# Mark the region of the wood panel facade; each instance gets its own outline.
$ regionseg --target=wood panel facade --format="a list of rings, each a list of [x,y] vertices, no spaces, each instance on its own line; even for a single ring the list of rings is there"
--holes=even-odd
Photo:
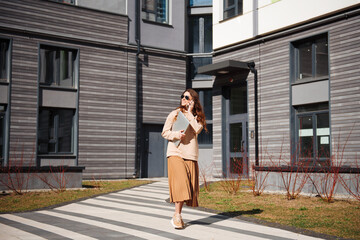
[[[128,44],[128,16],[109,13],[43,0],[5,1],[0,0],[0,38],[8,38],[12,40],[12,57],[11,62],[12,70],[10,82],[11,96],[9,105],[10,113],[10,146],[8,150],[10,161],[23,153],[28,162],[32,155],[31,166],[62,163],[86,167],[83,173],[84,178],[132,178],[136,170],[135,154],[136,132],[136,56],[136,47]],[[74,91],[78,94],[75,112],[77,117],[77,130],[75,138],[76,150],[73,155],[76,161],[65,161],[59,156],[56,163],[48,159],[42,162],[37,153],[37,136],[41,103],[39,99],[39,48],[44,45],[76,49],[79,54],[79,77],[77,86]],[[159,53],[156,49],[138,53],[141,59],[139,77],[141,81],[140,103],[141,123],[163,124],[168,113],[178,105],[178,99],[186,84],[186,59],[182,53]]]
[[[292,134],[294,126],[294,120],[292,116],[291,73],[291,44],[295,41],[326,33],[328,37],[329,67],[329,105],[330,127],[332,161],[341,160],[343,164],[355,167],[358,162],[360,149],[360,113],[360,97],[359,93],[360,85],[360,73],[358,69],[360,58],[360,45],[359,14],[352,14],[348,16],[344,14],[335,20],[306,25],[293,30],[285,31],[281,34],[274,34],[274,37],[265,37],[260,40],[231,46],[230,50],[223,49],[215,51],[214,64],[225,60],[254,61],[258,74],[259,148],[259,153],[260,164],[266,164],[271,160],[278,160],[280,156],[290,162],[293,156],[292,142],[296,140]],[[222,102],[223,98],[220,88],[216,88],[213,97],[214,137],[214,159],[218,172],[227,167],[224,163],[224,131],[223,120],[222,115],[224,111]],[[248,111],[249,131],[254,130],[254,87],[253,74],[250,73],[247,80],[248,86]],[[255,164],[255,140],[249,137],[249,150],[250,164]],[[343,160],[338,158],[343,153]]]

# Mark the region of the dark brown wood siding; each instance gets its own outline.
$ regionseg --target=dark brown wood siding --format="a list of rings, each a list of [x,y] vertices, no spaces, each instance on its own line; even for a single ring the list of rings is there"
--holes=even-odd
[[[47,45],[71,48],[79,50],[79,86],[77,91],[79,95],[78,116],[78,166],[85,166],[84,179],[101,178],[129,178],[135,173],[136,108],[136,53],[131,46],[127,46],[128,17],[124,16],[46,1],[4,1],[0,0],[0,36],[11,38],[13,43],[12,62],[10,132],[10,150],[12,158],[17,157],[23,153],[28,162],[33,157],[31,164],[35,165],[38,103],[38,57],[39,45]],[[183,54],[165,53],[150,50],[140,54],[142,61],[140,69],[141,89],[140,109],[142,114],[141,120],[145,123],[163,124],[168,113],[179,105],[180,95],[185,88],[186,78],[186,62]],[[51,158],[46,161],[51,162]]]
[[[96,11],[88,9],[65,4],[61,4],[50,1],[32,0],[22,0],[8,1],[0,0],[0,26],[9,29],[36,33],[42,35],[52,36],[64,38],[84,40],[94,42],[104,42],[114,44],[127,44],[127,32],[128,18],[124,16]]]
[[[290,111],[291,107],[290,66],[290,44],[295,41],[320,34],[328,33],[329,39],[329,57],[330,71],[329,108],[331,129],[332,153],[336,159],[338,151],[338,146],[341,146],[340,151],[344,153],[343,163],[355,164],[355,160],[359,159],[360,145],[360,71],[358,67],[360,60],[360,16],[355,16],[319,26],[255,44],[244,46],[230,52],[219,54],[214,57],[214,63],[225,60],[254,61],[258,72],[259,138],[260,163],[265,163],[271,159],[278,160],[281,154],[284,161],[291,161],[291,140],[290,133],[291,129]],[[221,170],[223,159],[222,143],[220,139],[223,130],[221,126],[221,102],[220,89],[213,98],[214,138],[214,161],[218,170]],[[248,93],[249,103],[248,107],[249,119],[249,130],[254,130],[254,95],[253,74],[249,73],[248,81]],[[252,165],[255,158],[255,139],[249,139],[249,152]]]
[[[127,156],[127,100],[128,96],[127,91],[128,86],[127,77],[127,52],[122,50],[90,47],[82,47],[80,50],[80,85],[79,108],[79,166],[86,166],[84,174],[85,178],[125,178],[127,170],[125,165]]]
[[[337,24],[332,24],[329,33],[330,88],[331,130],[334,156],[337,161],[341,161],[346,165],[354,165],[357,159],[357,168],[360,164],[360,87],[360,15],[340,22]]]
[[[27,166],[36,164],[35,155],[37,121],[37,74],[38,52],[38,45],[36,40],[24,37],[12,36],[13,42],[12,49],[12,69],[10,111],[10,135],[9,164],[12,165],[17,164]]]
[[[145,56],[146,62],[142,66],[142,82],[143,96],[142,100],[143,112],[143,123],[149,123],[164,124],[167,114],[179,106],[181,93],[185,90],[186,84],[186,63],[185,58],[154,54],[150,53]]]

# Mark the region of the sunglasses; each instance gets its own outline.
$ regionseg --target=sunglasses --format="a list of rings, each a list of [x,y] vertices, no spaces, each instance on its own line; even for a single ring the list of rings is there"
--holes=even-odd
[[[185,97],[186,100],[190,100],[189,96],[187,96],[181,95],[181,99],[183,99]]]

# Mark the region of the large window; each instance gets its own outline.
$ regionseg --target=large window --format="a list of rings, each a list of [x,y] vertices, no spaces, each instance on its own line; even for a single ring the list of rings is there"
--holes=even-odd
[[[202,15],[200,16],[193,16],[189,17],[189,53],[195,53],[191,58],[191,79],[207,79],[210,77],[207,75],[202,75],[197,73],[199,67],[205,65],[212,64],[212,58],[211,54],[212,50],[212,15]]]
[[[44,158],[44,165],[47,157],[54,158],[61,156],[61,158],[72,158],[77,157],[77,122],[78,117],[77,113],[78,91],[79,56],[78,51],[80,50],[61,47],[50,46],[44,45],[40,45],[39,66],[39,100],[38,119],[37,142],[37,148],[38,158],[41,165]]]
[[[224,0],[224,12],[223,19],[227,19],[238,15],[242,15],[243,13],[243,0]]]
[[[293,43],[295,60],[294,65],[295,66],[294,77],[295,81],[301,80],[303,79],[307,80],[327,78],[329,74],[328,63],[328,47],[327,34],[323,34],[318,36],[306,39]]]
[[[212,89],[200,89],[202,90],[197,90],[201,104],[202,104],[206,119],[208,132],[206,133],[204,130],[199,134],[198,139],[198,143],[202,145],[211,145],[213,142],[213,137],[212,139],[213,131],[212,110]]]
[[[72,154],[74,146],[74,115],[75,111],[71,109],[48,109],[40,109],[39,116],[38,139],[38,154]]]
[[[142,3],[142,17],[147,20],[156,22],[168,24],[169,22],[169,0],[143,0]]]
[[[9,40],[0,39],[0,81],[6,82],[8,81],[9,63]]]
[[[40,84],[52,86],[69,87],[74,87],[74,84],[76,76],[76,68],[77,50],[62,48],[45,46],[41,46],[40,53]]]
[[[328,103],[322,103],[320,104],[315,104],[300,106],[296,107],[297,133],[297,145],[298,159],[301,161],[314,162],[315,164],[325,166],[329,164],[330,152],[330,135],[329,120]]]
[[[190,40],[189,38],[190,42],[189,51],[192,53],[201,53],[212,52],[212,16],[210,15],[205,15],[203,16],[191,16],[189,19],[190,35],[189,33]]]

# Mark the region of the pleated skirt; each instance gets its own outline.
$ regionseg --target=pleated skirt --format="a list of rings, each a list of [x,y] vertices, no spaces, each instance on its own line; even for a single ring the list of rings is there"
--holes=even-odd
[[[169,156],[168,159],[168,176],[169,186],[170,202],[180,202],[184,201],[187,206],[196,207],[198,206],[199,186],[199,170],[197,161],[187,160],[177,156]]]

